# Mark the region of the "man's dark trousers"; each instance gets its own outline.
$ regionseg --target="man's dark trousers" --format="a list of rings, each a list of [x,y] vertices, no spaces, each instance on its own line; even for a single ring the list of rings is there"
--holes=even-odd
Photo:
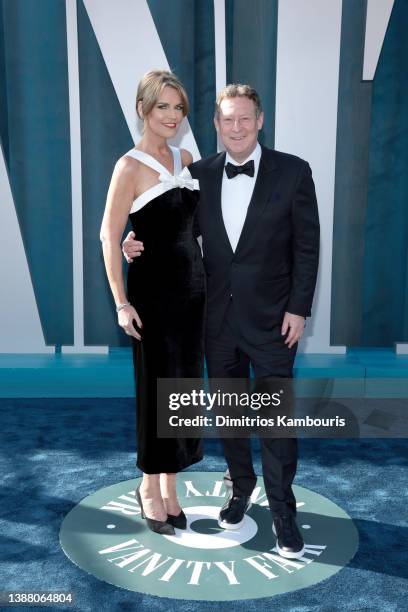
[[[293,365],[297,348],[297,343],[290,350],[284,342],[285,336],[281,336],[281,326],[275,326],[269,342],[261,345],[251,345],[241,334],[234,311],[234,303],[232,297],[217,337],[206,336],[206,361],[209,378],[234,378],[249,379],[251,363],[255,378],[268,377],[293,378]],[[296,472],[297,460],[297,438],[282,439],[262,437],[260,441],[263,473],[265,489],[272,515],[296,515],[296,502],[291,486]],[[233,485],[233,495],[250,496],[256,484],[256,476],[253,468],[250,438],[234,438],[232,439],[223,439],[223,448]]]

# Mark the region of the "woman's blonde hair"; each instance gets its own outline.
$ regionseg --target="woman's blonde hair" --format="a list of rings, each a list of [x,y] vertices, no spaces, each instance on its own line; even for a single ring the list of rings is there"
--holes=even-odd
[[[184,87],[176,75],[171,72],[163,70],[155,70],[149,72],[144,75],[139,83],[136,98],[136,111],[138,116],[142,119],[138,107],[141,102],[143,116],[147,116],[151,111],[157,102],[164,87],[168,86],[174,88],[179,94],[181,98],[183,107],[183,115],[186,116],[189,110],[189,103],[187,94]]]

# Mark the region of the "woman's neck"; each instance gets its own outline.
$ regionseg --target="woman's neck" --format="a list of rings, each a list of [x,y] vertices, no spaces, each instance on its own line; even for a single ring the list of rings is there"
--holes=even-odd
[[[146,132],[136,146],[138,149],[154,156],[166,156],[169,152],[169,147],[165,138],[150,133],[146,134]]]

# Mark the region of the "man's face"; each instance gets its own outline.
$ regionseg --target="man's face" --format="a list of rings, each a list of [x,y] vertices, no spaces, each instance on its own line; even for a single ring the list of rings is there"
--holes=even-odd
[[[216,116],[214,120],[216,129],[228,153],[238,162],[244,161],[253,151],[256,145],[258,136],[258,131],[262,128],[263,122],[263,112],[257,119],[256,114],[256,109],[254,101],[246,97],[240,96],[241,97],[227,98],[222,100],[218,117]]]

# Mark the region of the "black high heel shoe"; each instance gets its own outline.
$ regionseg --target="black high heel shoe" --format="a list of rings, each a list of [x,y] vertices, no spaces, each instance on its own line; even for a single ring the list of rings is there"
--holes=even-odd
[[[175,535],[174,527],[166,521],[161,521],[149,518],[145,514],[141,497],[140,492],[140,486],[136,489],[135,494],[136,498],[140,506],[141,512],[141,517],[146,520],[148,528],[156,533],[163,535]]]
[[[172,515],[168,514],[167,523],[178,529],[186,529],[187,525],[187,519],[185,514],[182,509],[179,515]]]

